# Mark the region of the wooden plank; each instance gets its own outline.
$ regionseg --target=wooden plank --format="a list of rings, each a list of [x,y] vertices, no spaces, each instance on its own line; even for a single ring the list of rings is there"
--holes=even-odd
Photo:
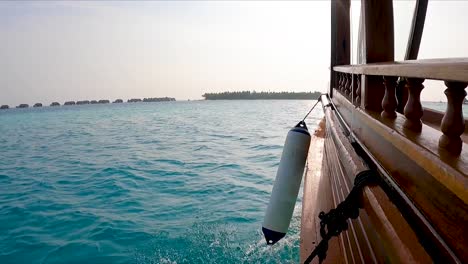
[[[399,207],[412,223],[412,227],[417,230],[418,235],[428,251],[436,261],[449,260],[455,262],[460,259],[466,259],[468,255],[464,249],[468,243],[468,231],[465,227],[468,223],[468,211],[466,186],[468,186],[468,150],[464,149],[460,157],[446,156],[437,150],[437,140],[441,132],[424,125],[420,134],[408,132],[403,129],[404,116],[398,115],[397,119],[392,121],[381,119],[379,113],[368,112],[357,110],[342,95],[337,95],[332,99],[336,107],[356,136],[370,152],[374,159],[378,161],[398,187],[393,187],[403,190],[404,194],[397,191],[395,195],[400,202]]]
[[[343,129],[334,115],[331,109],[326,109],[327,124],[329,128],[327,132],[329,135],[326,141],[326,155],[333,172],[329,177],[333,179],[335,203],[335,209],[342,200],[343,202],[352,189],[355,176],[361,171],[369,169],[363,161],[354,151],[344,133]],[[357,219],[348,221],[349,228],[347,232],[342,232],[340,237],[347,256],[345,263],[374,263],[383,262],[385,258],[385,251],[377,238],[378,234],[370,222],[365,212],[361,211],[360,215]]]
[[[355,220],[349,221],[349,230],[340,234],[345,254],[345,263],[381,263],[390,261],[396,263],[412,261],[414,263],[429,263],[431,259],[419,242],[417,236],[395,206],[380,187],[375,185],[366,188],[363,198],[364,210],[360,210],[360,216]],[[331,178],[335,206],[340,202],[344,200],[351,190],[355,175],[369,168],[357,153],[351,145],[333,111],[328,107],[326,111],[327,129],[327,137],[325,141],[325,153],[324,158],[329,161],[328,168],[333,172],[327,176]]]
[[[350,65],[336,66],[333,68],[335,71],[355,74],[359,74],[381,76],[390,76],[409,77],[427,79],[442,80],[464,82],[468,82],[468,58],[448,58],[446,59],[409,60],[408,61],[386,62],[357,65]]]
[[[320,223],[318,217],[319,211],[328,211],[334,207],[330,178],[329,177],[331,167],[328,167],[327,160],[323,158],[324,152],[325,120],[323,120],[312,138],[310,150],[307,163],[307,169],[305,177],[304,186],[303,203],[301,220],[300,249],[300,260],[302,264],[321,240],[320,231]],[[344,255],[338,239],[333,239],[329,244],[329,250],[327,253],[327,257],[324,263],[343,263]],[[317,257],[312,263],[318,263]]]
[[[331,48],[330,69],[337,65],[343,65],[351,63],[350,62],[350,0],[335,0],[331,2]],[[330,85],[329,92],[330,96],[333,96],[333,88],[337,87],[336,82],[336,76],[334,72],[330,70]]]
[[[307,162],[307,167],[304,181],[301,223],[300,242],[300,255],[301,263],[308,257],[320,240],[320,235],[317,220],[318,211],[320,201],[318,198],[320,180],[322,176],[322,167],[324,135],[325,132],[324,121],[323,119],[318,130],[319,132],[312,136]]]
[[[362,136],[366,131],[362,129],[364,122],[377,131],[396,148],[400,151],[404,152],[412,162],[416,163],[440,183],[457,195],[464,203],[468,204],[468,194],[465,187],[468,186],[468,149],[464,148],[460,156],[455,157],[439,151],[438,146],[438,139],[442,133],[427,126],[423,126],[421,133],[416,133],[406,130],[403,126],[405,118],[400,115],[394,120],[387,120],[380,117],[380,113],[366,112],[359,110],[354,111],[354,116],[347,116],[346,111],[350,112],[355,109],[344,97],[340,95],[337,102],[340,112],[354,129],[354,132]],[[349,108],[347,111],[343,107]],[[376,147],[379,143],[375,142]]]
[[[402,216],[398,209],[389,199],[383,190],[378,186],[366,186],[364,189],[363,203],[365,211],[366,211],[375,227],[379,232],[380,237],[386,252],[391,252],[395,255],[388,254],[386,260],[392,263],[430,263],[433,261],[421,245],[416,235],[409,225]]]

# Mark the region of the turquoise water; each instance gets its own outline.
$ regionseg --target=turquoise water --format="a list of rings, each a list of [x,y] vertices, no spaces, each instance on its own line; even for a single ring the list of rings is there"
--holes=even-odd
[[[431,108],[432,109],[445,113],[447,105],[447,103],[445,102],[422,102],[423,107]],[[468,106],[467,104],[463,104],[462,108],[464,117],[466,119],[468,119]]]
[[[299,262],[299,245],[300,201],[299,197],[290,232],[285,240],[272,247],[266,247],[260,229],[287,131],[308,111],[314,101],[198,101],[183,102],[95,105],[34,109],[12,109],[0,112],[0,263],[295,263]],[[315,127],[321,112],[317,109],[308,121],[310,127]]]

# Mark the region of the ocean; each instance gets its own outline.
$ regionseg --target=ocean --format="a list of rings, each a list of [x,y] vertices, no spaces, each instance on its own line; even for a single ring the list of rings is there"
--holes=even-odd
[[[281,263],[299,263],[299,235],[301,200],[300,193],[289,233],[282,241],[271,247],[266,246],[260,229],[272,187],[286,134],[304,116],[315,101],[193,101],[177,102],[93,105],[0,110],[0,263]],[[322,114],[318,107],[307,120],[311,131],[315,128]]]
[[[0,110],[0,263],[263,263],[299,263],[299,231],[302,192],[300,193],[290,229],[285,239],[270,248],[266,246],[260,229],[272,187],[286,134],[304,116],[315,101],[200,101],[71,106]],[[312,132],[323,115],[318,107],[306,120]],[[441,110],[445,110],[445,103],[422,103],[426,106]],[[465,105],[465,117],[468,112]]]

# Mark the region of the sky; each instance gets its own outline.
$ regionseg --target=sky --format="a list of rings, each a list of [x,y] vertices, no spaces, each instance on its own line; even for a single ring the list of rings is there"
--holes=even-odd
[[[0,1],[0,104],[16,105],[22,103],[33,104],[37,102],[49,104],[53,101],[81,100],[156,97],[174,97],[178,100],[201,99],[202,93],[243,90],[270,91],[326,91],[329,79],[330,37],[330,1],[239,1],[150,1],[136,2],[112,1],[37,2]],[[464,16],[468,11],[468,1],[430,1],[420,58],[457,57],[466,56],[466,40],[468,31]],[[415,1],[395,1],[395,19],[396,59],[403,59]],[[422,100],[444,101],[441,82],[433,84],[429,83],[422,94]],[[352,21],[357,26],[359,19],[359,1],[352,1]],[[358,27],[352,27],[353,41],[357,40]]]

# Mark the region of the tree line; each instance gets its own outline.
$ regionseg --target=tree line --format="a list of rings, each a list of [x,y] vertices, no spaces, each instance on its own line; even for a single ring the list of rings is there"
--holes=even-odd
[[[206,93],[202,95],[206,100],[273,100],[277,99],[298,100],[302,100],[306,99],[309,100],[313,100],[318,99],[321,93],[316,91],[312,92],[260,92],[252,91],[254,92],[246,91],[238,91],[236,92],[230,92],[210,93]]]

